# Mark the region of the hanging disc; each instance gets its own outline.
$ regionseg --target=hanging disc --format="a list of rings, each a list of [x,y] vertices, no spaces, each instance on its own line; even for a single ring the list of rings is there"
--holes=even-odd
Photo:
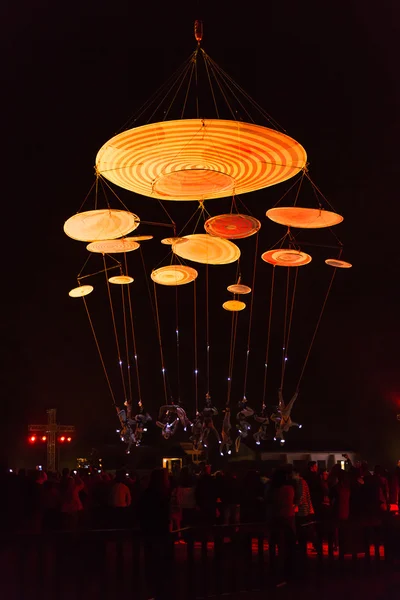
[[[271,220],[275,222],[289,227],[313,229],[330,227],[340,223],[343,221],[343,217],[337,213],[317,208],[308,208],[294,206],[290,207],[278,207],[270,209],[266,212],[266,216]]]
[[[223,308],[228,311],[235,312],[245,309],[246,305],[245,303],[237,300],[230,300],[223,303]]]
[[[90,285],[84,285],[70,290],[69,292],[69,296],[74,298],[86,296],[92,292],[94,288]]]
[[[325,262],[326,264],[336,268],[351,268],[352,266],[352,264],[348,262],[337,259],[326,259]]]
[[[154,236],[150,235],[144,235],[142,236],[133,236],[135,237],[130,236],[129,240],[130,239],[133,241],[141,242],[143,241],[147,241],[153,239]]]
[[[248,237],[256,233],[260,229],[261,225],[260,221],[248,215],[238,214],[231,213],[233,214],[224,214],[209,218],[204,224],[205,230],[211,235],[227,239],[239,239]]]
[[[89,242],[101,240],[109,240],[123,237],[138,227],[140,223],[139,217],[129,211],[112,209],[98,209],[75,214],[64,223],[64,231],[66,235],[76,240]]]
[[[89,244],[86,247],[88,251],[95,253],[107,254],[131,252],[139,248],[140,246],[134,239],[129,237],[113,240],[108,240],[96,241]]]
[[[289,267],[292,266],[296,267],[305,265],[311,262],[312,258],[311,256],[303,252],[298,251],[293,249],[277,249],[275,250],[271,250],[263,253],[261,257],[264,261],[277,266],[285,266]]]
[[[96,155],[96,171],[117,185],[141,195],[166,200],[195,200],[224,197],[252,191],[274,185],[292,177],[301,171],[306,163],[306,152],[300,144],[285,134],[263,126],[239,121],[218,119],[181,119],[152,123],[122,132],[105,143]]]
[[[173,252],[182,258],[205,264],[229,264],[237,260],[240,256],[240,249],[232,242],[228,240],[211,236],[207,234],[192,234],[184,237],[188,241],[183,244],[180,243],[171,245]]]
[[[171,245],[181,243],[183,243],[187,241],[185,238],[181,237],[169,237],[161,240],[161,243],[165,245]]]
[[[234,294],[247,294],[251,292],[251,288],[245,285],[239,284],[234,284],[227,287],[228,291]]]
[[[155,282],[162,285],[171,286],[183,285],[193,281],[198,277],[198,272],[193,268],[182,265],[170,265],[154,270],[151,274],[151,279]]]
[[[108,281],[113,284],[117,284],[121,285],[128,284],[132,283],[135,280],[131,277],[126,275],[121,275],[117,276],[109,277]]]

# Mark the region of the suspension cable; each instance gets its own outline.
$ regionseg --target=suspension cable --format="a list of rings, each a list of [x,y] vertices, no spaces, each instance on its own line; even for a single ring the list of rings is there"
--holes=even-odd
[[[121,285],[122,313],[123,319],[125,346],[126,359],[128,378],[129,402],[132,405],[132,390],[131,373],[131,369],[129,351],[128,337],[127,324],[127,320],[125,300],[125,285]],[[122,274],[122,268],[121,270],[121,276]]]
[[[290,337],[294,307],[294,304],[297,286],[298,268],[299,267],[295,267],[295,275],[292,293],[291,306],[288,326],[286,339],[284,344],[285,348],[285,352],[282,370],[281,389],[283,386],[284,378],[288,357],[288,353]]]
[[[131,294],[130,289],[130,285],[127,286],[128,298],[128,302],[130,319],[132,339],[133,345],[135,364],[136,374],[138,393],[138,404],[141,409],[142,406],[141,390],[139,373],[138,358],[136,340],[134,324],[132,305]],[[125,274],[128,275],[127,257],[125,252],[124,254],[125,262]]]
[[[210,394],[210,349],[209,326],[209,273],[208,262],[206,265],[206,381],[207,393]]]
[[[163,351],[162,344],[161,332],[159,316],[158,304],[156,286],[155,282],[153,282],[154,292],[155,303],[156,315],[157,327],[160,355],[162,371],[163,383],[165,399],[165,404],[168,404],[167,388],[166,381],[165,368]]]
[[[229,406],[231,393],[233,372],[234,358],[236,342],[236,338],[238,318],[238,311],[233,311],[232,316],[231,334],[230,349],[230,354],[228,370],[228,378],[227,397],[226,406]]]
[[[197,311],[196,288],[196,282],[194,279],[193,296],[193,302],[194,334],[194,370],[195,392],[195,414],[198,415],[198,365],[197,342]]]
[[[271,286],[270,297],[269,310],[268,327],[267,342],[266,353],[264,367],[263,397],[262,398],[262,408],[266,407],[265,406],[267,377],[268,364],[270,343],[271,329],[272,312],[273,304],[274,286],[275,274],[275,267],[274,265],[272,271]]]
[[[285,302],[284,323],[283,330],[283,334],[281,368],[281,378],[280,389],[283,385],[284,371],[284,367],[286,355],[286,348],[287,326],[287,321],[289,293],[290,275],[290,267],[287,267],[286,287]]]
[[[255,237],[255,249],[253,269],[252,287],[249,316],[249,325],[247,343],[246,355],[245,364],[244,383],[244,387],[243,396],[246,397],[247,385],[248,368],[249,360],[250,346],[252,326],[252,320],[254,299],[254,295],[256,275],[256,271],[258,252],[258,246],[259,236],[258,231]]]
[[[176,313],[176,344],[177,366],[177,397],[178,405],[180,402],[180,359],[179,336],[179,313],[178,290],[178,286],[175,286],[175,291]]]

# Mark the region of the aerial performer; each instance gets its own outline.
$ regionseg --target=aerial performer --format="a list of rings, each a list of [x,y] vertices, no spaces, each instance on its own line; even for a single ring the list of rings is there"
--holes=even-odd
[[[254,410],[248,406],[246,397],[244,396],[242,400],[238,404],[239,411],[236,416],[236,420],[238,421],[238,435],[235,441],[235,446],[236,452],[238,452],[241,444],[241,440],[247,438],[250,430],[251,426],[247,420],[250,417],[254,415]]]
[[[203,416],[201,413],[197,412],[194,420],[192,424],[192,434],[189,438],[192,444],[194,450],[198,450],[200,445],[203,429]]]
[[[261,412],[259,415],[254,415],[254,420],[260,424],[259,428],[253,435],[254,440],[255,440],[257,445],[260,445],[261,441],[267,440],[267,431],[269,423],[270,422],[268,417],[267,410],[265,404],[263,404]]]
[[[176,433],[180,421],[185,431],[191,424],[184,409],[178,405],[172,404],[161,406],[159,411],[158,420],[156,421],[156,425],[161,428],[164,439],[168,439]]]
[[[128,454],[130,453],[132,444],[133,445],[139,446],[142,440],[143,433],[145,430],[145,425],[152,420],[150,415],[147,413],[143,413],[140,403],[140,412],[132,419],[132,410],[131,403],[125,401],[126,410],[116,407],[117,413],[121,424],[120,437],[121,440],[128,445],[126,452]]]
[[[282,393],[282,389],[280,387],[278,394],[279,399],[279,403],[277,413],[273,413],[271,416],[271,420],[275,422],[275,428],[276,428],[274,440],[279,440],[281,444],[285,444],[284,433],[288,432],[291,427],[297,427],[301,428],[302,425],[292,421],[291,416],[291,412],[298,395],[298,391],[297,390],[293,396],[287,406],[285,404]]]
[[[221,455],[223,455],[225,449],[229,455],[231,453],[231,447],[233,443],[231,436],[231,430],[232,428],[230,420],[230,408],[227,406],[224,411],[225,413],[222,426],[222,436]]]
[[[206,403],[202,411],[202,431],[200,441],[203,447],[207,448],[208,438],[210,433],[213,432],[217,439],[219,444],[221,443],[221,439],[219,434],[214,425],[213,420],[214,416],[218,415],[218,411],[216,407],[212,406],[211,401],[211,397],[207,391],[206,398]]]

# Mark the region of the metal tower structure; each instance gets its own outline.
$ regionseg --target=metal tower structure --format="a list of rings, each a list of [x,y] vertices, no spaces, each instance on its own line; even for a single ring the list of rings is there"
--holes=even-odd
[[[71,425],[59,425],[56,421],[56,415],[57,411],[55,408],[47,409],[47,424],[31,424],[27,427],[30,433],[45,434],[47,438],[47,471],[52,472],[56,472],[56,437],[58,433],[70,434],[75,433],[75,426]]]

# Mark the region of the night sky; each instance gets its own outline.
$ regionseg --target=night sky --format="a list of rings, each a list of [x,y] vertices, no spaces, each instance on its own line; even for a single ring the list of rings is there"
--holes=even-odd
[[[292,417],[305,426],[288,434],[287,449],[292,444],[339,446],[363,450],[375,448],[374,458],[396,460],[400,455],[399,438],[400,386],[398,371],[399,258],[397,225],[400,215],[398,200],[399,79],[398,70],[400,8],[387,0],[372,9],[355,0],[342,4],[317,1],[255,2],[234,10],[231,2],[134,3],[121,0],[60,3],[40,1],[2,4],[2,205],[2,236],[1,389],[3,408],[1,443],[4,455],[21,456],[26,445],[27,423],[43,421],[45,407],[57,407],[61,422],[75,424],[78,431],[77,452],[115,437],[116,418],[82,302],[68,296],[87,257],[86,244],[69,239],[63,232],[64,221],[78,211],[94,179],[95,153],[194,51],[193,23],[196,18],[204,19],[204,50],[307,150],[310,177],[345,220],[333,230],[344,244],[343,258],[354,264],[352,270],[338,270]],[[265,214],[291,185],[291,181],[239,197],[262,224],[259,240],[247,395],[250,406],[261,408],[271,268],[259,258],[284,234],[284,228],[268,221]],[[157,288],[169,394],[177,398],[178,392],[189,414],[194,411],[193,352],[193,285],[179,288],[180,382],[178,387],[175,335],[175,288]],[[336,253],[327,248],[302,248],[314,255],[312,264],[300,270],[285,384],[285,397],[293,394],[332,270],[323,261]],[[158,343],[140,252],[128,256],[130,274],[135,277],[132,291],[143,401],[153,417],[164,399]],[[209,267],[211,372],[209,382],[214,403],[222,409],[226,400],[231,317],[220,305],[231,297],[225,286],[235,282],[237,265]],[[96,287],[88,303],[115,389],[119,395],[116,366],[117,360],[104,278],[97,276],[88,282]],[[266,401],[274,405],[279,384],[284,272],[277,275]],[[148,276],[155,266],[169,264],[168,247],[159,243],[172,229],[141,224],[136,233],[155,237],[141,246]],[[205,392],[205,266],[189,263],[198,270],[197,295],[200,405]],[[249,310],[239,315],[232,394],[233,404],[242,397]],[[169,222],[158,201],[113,187],[124,203],[144,221]],[[240,240],[242,282],[251,285],[255,237]],[[197,203],[163,203],[180,229],[194,211]],[[230,211],[230,198],[205,202],[211,216]],[[302,239],[336,243],[330,232],[301,234]],[[102,268],[100,256],[91,258],[89,273]],[[305,185],[304,204],[311,205],[311,189]],[[158,443],[160,432],[150,437]],[[85,209],[95,208],[89,199]]]

